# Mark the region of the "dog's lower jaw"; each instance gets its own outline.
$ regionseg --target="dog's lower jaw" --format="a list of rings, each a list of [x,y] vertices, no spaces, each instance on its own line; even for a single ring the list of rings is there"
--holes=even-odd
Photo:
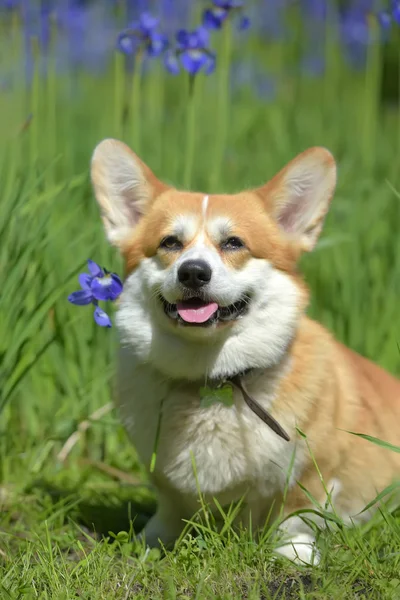
[[[136,344],[132,346],[125,341],[122,331],[121,345],[141,363],[150,364],[168,380],[203,381],[207,378],[218,380],[230,377],[251,369],[271,369],[279,366],[285,358],[295,335],[295,327],[290,327],[282,338],[275,342],[271,342],[252,329],[248,331],[239,324],[214,339],[192,340],[183,338],[170,331],[166,331],[153,325],[147,339],[143,339],[143,344]]]

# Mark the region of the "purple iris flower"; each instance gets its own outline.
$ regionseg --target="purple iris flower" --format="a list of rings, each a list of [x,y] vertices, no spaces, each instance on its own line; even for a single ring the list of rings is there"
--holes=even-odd
[[[359,11],[348,10],[343,16],[341,22],[341,28],[342,38],[345,44],[353,44],[368,45],[371,41],[371,34],[368,22],[367,14],[360,13]]]
[[[387,31],[391,28],[392,22],[392,17],[390,13],[385,11],[382,11],[377,14],[378,21],[383,31]],[[398,16],[398,22],[400,25],[400,3],[399,1]]]
[[[255,60],[249,61],[240,61],[239,63],[233,64],[232,72],[231,85],[233,91],[242,90],[247,88],[255,90],[258,96],[264,100],[269,101],[273,99],[276,95],[277,87],[277,80],[271,75],[266,72],[265,65]]]
[[[50,42],[51,32],[51,27],[50,20],[52,12],[52,4],[47,0],[42,2],[40,9],[39,16],[39,31],[40,29],[39,38],[43,48],[46,49],[48,48]]]
[[[0,2],[0,9],[12,10],[18,8],[19,4],[19,0],[3,0],[1,1]]]
[[[110,10],[104,3],[96,2],[86,3],[76,0],[59,0],[57,8],[54,12],[55,22],[57,26],[57,34],[54,39],[56,46],[54,53],[57,71],[69,71],[84,67],[98,73],[105,67],[109,60],[110,53],[115,46],[115,39],[116,35],[114,23],[110,17]]]
[[[176,49],[168,51],[165,56],[165,65],[168,71],[173,74],[178,74],[180,70],[180,66],[193,77],[201,71],[208,75],[215,71],[216,59],[215,54],[208,48],[209,40],[209,35],[207,30],[202,26],[193,31],[181,30],[177,32],[176,37],[177,45]]]
[[[293,3],[292,0],[269,0],[266,2],[262,2],[257,4],[253,3],[249,8],[252,26],[262,35],[274,40],[286,38],[288,35],[288,31],[290,26],[287,22],[286,10],[289,2]]]
[[[117,47],[123,54],[130,55],[136,54],[139,49],[143,48],[150,57],[155,57],[160,55],[167,48],[168,42],[167,37],[157,31],[159,23],[159,19],[152,16],[150,13],[145,12],[140,15],[139,20],[132,23],[129,28],[122,31],[119,35],[117,41]]]
[[[350,9],[341,16],[340,28],[344,49],[350,61],[356,67],[365,65],[367,47],[371,44],[378,43],[386,40],[390,25],[387,15],[383,13],[375,15],[380,27],[377,31],[370,28],[369,19],[373,14],[359,10]]]
[[[393,0],[392,3],[392,11],[391,9],[393,19],[394,19],[397,24],[400,24],[400,0]]]
[[[203,26],[209,29],[221,29],[224,23],[231,14],[241,12],[244,4],[242,0],[213,0],[213,6],[203,12]],[[240,15],[238,26],[239,30],[246,30],[250,25],[250,19],[244,15]]]
[[[310,76],[315,77],[322,76],[325,70],[325,61],[323,56],[318,56],[313,54],[311,55],[306,55],[303,59],[301,63],[301,68],[303,72]]]
[[[316,21],[322,22],[326,19],[328,11],[328,0],[301,0],[300,4],[301,8],[305,15]]]
[[[98,305],[98,301],[114,301],[119,297],[123,289],[123,285],[119,277],[115,273],[111,273],[106,270],[101,268],[98,264],[91,260],[87,260],[88,264],[89,273],[81,273],[78,278],[80,285],[82,289],[73,293],[68,297],[68,301],[75,305],[82,306],[91,304],[95,306],[94,317],[97,324],[104,327],[111,327],[111,321],[109,317]]]

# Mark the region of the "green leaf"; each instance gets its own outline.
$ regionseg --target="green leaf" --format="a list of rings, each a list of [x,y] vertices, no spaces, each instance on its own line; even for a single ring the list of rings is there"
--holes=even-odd
[[[383,490],[370,502],[365,506],[363,510],[357,514],[361,514],[365,512],[385,497],[391,494],[395,491],[400,487],[400,482],[394,482],[388,486]]]
[[[400,453],[400,446],[396,446],[384,441],[374,437],[366,434],[356,433],[351,431],[345,430],[340,430],[346,432],[350,434],[364,439],[381,447],[392,451],[398,453]]]
[[[317,509],[322,509],[322,507],[321,505],[311,493],[298,481],[296,483],[305,494],[311,503],[313,505],[317,507],[319,508]]]
[[[303,439],[307,439],[307,435],[301,430],[297,427],[296,428],[296,429],[299,434]]]
[[[282,520],[281,524],[295,516],[300,516],[304,515],[311,514],[315,515],[326,521],[332,522],[336,524],[340,527],[343,527],[343,522],[335,514],[325,510],[324,509],[318,510],[310,508],[300,509],[292,512],[288,515]]]
[[[232,384],[226,383],[219,387],[213,388],[206,386],[200,388],[200,395],[201,401],[200,406],[203,408],[208,408],[216,403],[220,403],[228,407],[232,406],[234,402]]]

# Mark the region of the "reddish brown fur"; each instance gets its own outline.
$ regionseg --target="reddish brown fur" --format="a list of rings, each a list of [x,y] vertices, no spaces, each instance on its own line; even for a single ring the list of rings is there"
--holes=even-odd
[[[296,274],[296,265],[299,255],[299,249],[290,239],[284,239],[278,227],[268,214],[264,203],[255,193],[247,192],[234,195],[213,195],[209,197],[206,219],[210,220],[215,217],[228,215],[233,224],[231,235],[239,236],[245,243],[247,250],[231,253],[220,252],[223,259],[233,268],[241,268],[250,256],[267,259],[278,269],[292,274]],[[153,201],[130,239],[121,250],[126,262],[126,275],[136,268],[142,258],[157,255],[166,267],[176,259],[179,253],[160,252],[158,248],[160,241],[171,233],[171,224],[178,215],[196,215],[199,220],[199,232],[202,225],[202,204],[204,195],[196,193],[182,192],[170,189],[162,194]],[[195,241],[191,240],[186,247]],[[207,243],[213,243],[209,238]]]
[[[274,408],[274,414],[285,423],[285,413],[297,414],[299,428],[306,432],[313,453],[326,485],[332,478],[339,478],[342,489],[337,500],[337,507],[341,514],[354,515],[380,491],[400,476],[400,455],[379,447],[366,440],[352,436],[346,431],[367,434],[399,446],[400,400],[400,382],[375,364],[337,342],[321,325],[303,316],[291,353],[293,366],[290,376],[283,380]],[[324,497],[324,490],[313,463],[309,457],[306,469],[301,479],[303,486],[321,502]],[[288,495],[286,509],[288,513],[303,507],[307,502],[303,491],[297,487]]]

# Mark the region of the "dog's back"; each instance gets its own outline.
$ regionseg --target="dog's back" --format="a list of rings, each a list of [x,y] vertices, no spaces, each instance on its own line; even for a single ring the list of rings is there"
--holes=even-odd
[[[307,434],[308,443],[326,485],[335,482],[335,508],[344,519],[355,515],[384,488],[400,476],[400,454],[382,447],[352,433],[360,433],[400,447],[400,382],[375,364],[339,343],[318,323],[305,319],[293,348],[293,368],[286,381],[282,383],[282,397],[277,399],[277,411],[280,403],[290,404],[292,412],[298,415],[298,427]],[[308,456],[300,482],[322,503],[324,499],[324,489],[311,456]],[[301,489],[294,488],[293,493],[288,499],[288,512],[304,506],[305,498]]]

